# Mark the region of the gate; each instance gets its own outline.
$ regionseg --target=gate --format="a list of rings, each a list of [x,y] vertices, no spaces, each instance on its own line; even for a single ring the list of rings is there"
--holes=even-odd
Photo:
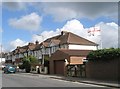
[[[69,65],[65,66],[68,68],[66,68],[67,70],[67,76],[78,77],[86,77],[86,75],[85,64],[80,64],[78,65]]]

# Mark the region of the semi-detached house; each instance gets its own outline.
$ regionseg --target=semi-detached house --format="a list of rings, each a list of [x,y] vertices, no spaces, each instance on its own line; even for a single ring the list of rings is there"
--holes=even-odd
[[[86,50],[90,51],[92,50],[96,50],[98,46],[99,45],[86,39],[70,32],[62,31],[61,34],[47,39],[39,44],[40,43],[36,41],[35,45],[34,43],[30,43],[26,46],[20,47],[17,49],[17,48],[15,49],[13,53],[14,53],[15,58],[12,59],[16,59],[14,60],[19,59],[26,55],[26,56],[31,55],[35,56],[39,61],[40,59],[41,64],[42,63],[44,58],[44,60],[48,59],[49,61],[49,73],[54,73],[56,72],[51,72],[50,69],[51,61],[49,60],[55,61],[56,59],[55,60],[53,55],[58,51],[56,50],[68,50],[68,51],[68,55],[70,51],[69,50],[73,51],[71,50],[74,50],[74,52],[77,51],[78,53],[76,54],[80,54],[79,53],[79,51]],[[59,64],[60,60],[64,60],[66,59],[59,59],[60,58],[63,56],[64,56],[64,51],[60,56],[58,52],[57,56],[58,54],[59,63],[58,61],[57,64],[58,62]],[[53,71],[59,70],[57,69]],[[65,71],[64,69],[61,71]],[[18,51],[15,52],[15,50],[16,50]],[[79,56],[80,58],[80,55],[76,55]],[[67,61],[69,62],[69,60],[66,60]],[[76,63],[75,65],[73,64],[71,64],[74,65],[75,67]],[[82,57],[85,58],[85,57],[86,56]],[[54,70],[52,69],[51,69],[52,71]],[[78,60],[80,60],[79,58]],[[56,67],[55,65],[54,67]],[[62,74],[64,74],[63,72]]]
[[[69,49],[73,50],[71,49],[76,50],[96,50],[98,45],[97,44],[86,39],[76,35],[70,32],[68,32],[62,31],[60,35],[52,37],[53,38],[49,38],[37,46],[35,50],[35,56],[39,58],[42,58],[42,55],[40,54],[49,55],[49,57],[55,52],[59,49]]]
[[[64,61],[63,62],[65,61],[65,57],[64,59],[59,59],[63,57],[61,56],[64,56],[65,53],[64,52],[61,54],[60,55],[57,51],[66,50],[68,51],[68,55],[70,51],[71,53],[71,51],[76,53],[80,55],[76,55],[80,57],[76,59],[79,61],[78,62],[83,59],[80,59],[81,56],[84,60],[85,58],[90,51],[95,50],[96,50],[98,46],[97,44],[86,39],[70,32],[68,32],[62,31],[61,34],[47,39],[37,46],[36,47],[34,51],[35,56],[40,60],[41,60],[41,64],[42,63],[42,59],[46,60],[46,58],[49,59],[49,73],[58,73],[59,75],[59,72],[55,72],[55,71],[59,70],[57,71],[60,71],[59,67],[60,68],[59,66],[58,69],[54,69],[58,66],[52,66],[55,65],[59,65],[60,63],[61,61],[60,60]],[[82,57],[80,52],[85,53],[82,51],[86,50],[86,54],[83,56]],[[56,57],[52,57],[56,54],[56,52],[59,54],[56,55],[58,55],[56,59]],[[57,63],[58,64],[54,64],[55,62],[55,61],[59,61],[55,63]],[[61,63],[61,65],[65,65],[63,64],[65,63]],[[71,64],[75,66],[77,64]],[[65,71],[63,68],[61,71]],[[62,75],[66,73],[61,73]],[[53,64],[52,61],[54,61],[54,62]],[[60,67],[62,68],[66,67],[64,66],[65,67]],[[75,57],[77,56],[75,55],[74,55]],[[72,54],[71,57],[72,59]],[[75,58],[74,60],[76,60]],[[52,72],[53,70],[54,72]],[[72,51],[73,50],[75,51]]]

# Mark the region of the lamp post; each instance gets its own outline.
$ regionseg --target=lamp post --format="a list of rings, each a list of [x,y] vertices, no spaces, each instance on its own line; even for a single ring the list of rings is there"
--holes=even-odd
[[[42,65],[44,65],[44,52],[45,54],[44,46],[44,42],[41,43],[43,43],[42,48],[43,49],[42,56]]]
[[[2,43],[0,46],[1,47],[0,58],[1,60],[0,61],[2,65]]]

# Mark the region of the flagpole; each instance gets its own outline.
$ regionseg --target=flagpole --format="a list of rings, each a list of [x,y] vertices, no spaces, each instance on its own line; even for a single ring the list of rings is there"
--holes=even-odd
[[[89,36],[96,36],[96,37],[99,37],[97,38],[99,40],[97,42],[98,43],[98,49],[102,49],[102,32],[101,32],[101,26],[97,27],[97,26],[94,26],[92,29],[88,30],[89,35],[90,34]],[[97,35],[95,35],[97,33]],[[96,29],[96,28],[98,28]],[[93,30],[92,30],[93,29]],[[98,34],[99,33],[99,34]]]
[[[98,43],[99,45],[99,49],[102,49],[102,33],[101,26],[98,27],[100,28],[95,31],[99,31],[101,33],[96,36],[99,36],[99,40],[100,39]],[[94,26],[94,32],[95,30],[96,28]]]
[[[100,28],[100,49],[102,49],[102,34],[101,25]]]

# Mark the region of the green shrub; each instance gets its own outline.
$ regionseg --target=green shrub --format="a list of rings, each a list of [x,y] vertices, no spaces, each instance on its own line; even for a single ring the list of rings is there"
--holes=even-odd
[[[102,60],[106,61],[104,60],[118,59],[120,58],[120,48],[115,48],[117,49],[113,48],[109,48],[111,49],[105,49],[97,50],[90,52],[87,56],[88,61],[89,60],[93,60],[91,61],[96,60]]]
[[[25,69],[26,73],[29,73],[31,70],[31,65],[35,63],[38,63],[38,61],[35,57],[30,55],[30,56],[27,57],[25,56],[22,61],[22,63],[24,64],[20,65],[20,69]]]

